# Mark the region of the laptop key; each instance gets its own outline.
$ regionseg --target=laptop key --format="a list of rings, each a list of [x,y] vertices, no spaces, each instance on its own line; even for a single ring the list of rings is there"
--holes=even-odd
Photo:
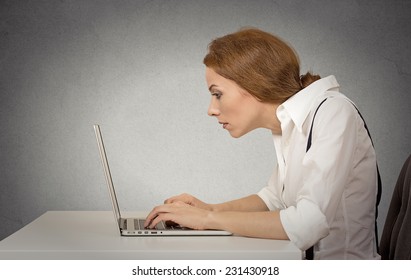
[[[159,230],[165,230],[166,228],[166,227],[163,221],[162,221],[156,225],[156,229]]]
[[[145,220],[140,219],[136,219],[138,226],[137,228],[141,230],[145,229],[144,226]]]

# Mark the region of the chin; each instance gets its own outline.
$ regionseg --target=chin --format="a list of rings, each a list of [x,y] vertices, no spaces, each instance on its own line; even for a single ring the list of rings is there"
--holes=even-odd
[[[229,131],[229,132],[231,136],[231,137],[235,138],[239,138],[246,134],[247,134],[247,132],[237,131]]]

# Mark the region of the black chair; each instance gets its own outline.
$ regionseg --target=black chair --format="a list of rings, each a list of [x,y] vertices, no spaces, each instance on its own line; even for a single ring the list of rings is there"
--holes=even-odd
[[[411,260],[411,191],[410,193],[411,185],[411,154],[404,164],[398,178],[391,200],[387,216],[386,218],[380,243],[380,250],[381,258],[392,260],[394,259]]]

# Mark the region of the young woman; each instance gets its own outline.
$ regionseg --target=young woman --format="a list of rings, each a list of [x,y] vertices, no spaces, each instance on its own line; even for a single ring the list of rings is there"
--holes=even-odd
[[[206,78],[211,97],[208,114],[217,118],[218,122],[234,137],[239,137],[257,128],[265,128],[272,131],[277,159],[277,164],[267,185],[258,193],[239,199],[219,204],[208,204],[188,194],[183,194],[167,199],[164,204],[154,208],[147,218],[146,226],[151,228],[161,221],[171,221],[195,229],[220,229],[244,236],[277,239],[289,239],[302,251],[314,246],[314,259],[377,259],[375,229],[375,210],[377,190],[376,156],[364,123],[353,103],[339,91],[339,85],[334,76],[321,78],[308,72],[300,77],[299,59],[293,49],[278,37],[257,29],[245,29],[214,40],[209,46],[209,51],[203,60],[206,67]]]

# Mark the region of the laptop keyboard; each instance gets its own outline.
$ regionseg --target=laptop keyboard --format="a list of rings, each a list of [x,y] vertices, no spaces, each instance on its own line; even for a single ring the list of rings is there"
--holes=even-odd
[[[159,224],[157,224],[155,229],[160,230],[184,230],[189,228],[187,228],[181,227],[177,225],[171,226],[166,225],[162,220]],[[135,230],[136,229],[141,230],[145,229],[144,226],[145,220],[143,219],[134,219]]]

